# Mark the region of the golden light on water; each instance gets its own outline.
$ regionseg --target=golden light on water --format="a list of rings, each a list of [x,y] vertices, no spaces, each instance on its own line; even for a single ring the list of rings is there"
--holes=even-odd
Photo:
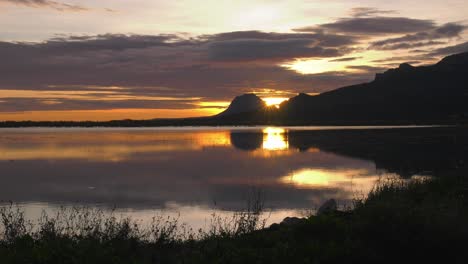
[[[268,127],[264,129],[263,130],[263,135],[264,133],[262,148],[265,150],[285,150],[289,148],[289,146],[285,131],[285,129],[280,128]]]
[[[368,190],[372,187],[376,179],[374,176],[369,176],[367,170],[353,169],[344,170],[324,169],[300,169],[302,170],[295,171],[279,179],[281,183],[295,186],[301,188],[339,187],[343,188],[344,185],[353,185]]]
[[[266,105],[269,106],[274,106],[278,108],[281,103],[288,100],[288,98],[284,97],[266,97],[261,99],[264,101],[265,101]]]
[[[293,174],[285,179],[292,183],[303,186],[328,186],[330,183],[331,177],[330,173],[326,172],[327,171],[313,170],[304,170]]]
[[[231,147],[230,135],[228,131],[193,131],[190,133],[182,133],[175,131],[159,131],[157,134],[152,131],[143,131],[130,133],[127,131],[108,131],[104,133],[97,132],[93,133],[78,132],[50,132],[26,133],[2,133],[0,139],[0,161],[23,160],[56,160],[73,159],[77,160],[118,162],[130,160],[137,156],[141,159],[143,155],[152,159],[164,158],[164,153],[202,150],[206,148],[223,147]],[[74,144],[70,144],[70,138],[73,138]]]

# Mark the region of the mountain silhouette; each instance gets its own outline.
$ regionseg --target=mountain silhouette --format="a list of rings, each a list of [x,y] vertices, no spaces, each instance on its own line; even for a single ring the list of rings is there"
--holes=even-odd
[[[370,82],[344,87],[314,96],[302,93],[282,103],[279,108],[273,107],[267,107],[264,101],[254,94],[246,94],[236,97],[227,109],[218,115],[207,117],[172,119],[132,120],[117,120],[105,122],[83,122],[63,121],[55,122],[51,121],[35,122],[31,121],[17,122],[10,121],[0,122],[0,127],[18,127],[51,126],[55,127],[78,126],[120,126],[124,127],[143,126],[177,126],[260,125],[373,125],[386,124],[390,125],[419,124],[468,124],[468,52],[447,56],[435,65],[415,67],[405,63],[401,64],[398,68],[388,70],[383,73],[376,74],[375,79]]]
[[[226,110],[219,114],[217,115],[220,116],[224,116],[242,113],[249,112],[257,111],[262,109],[266,107],[265,102],[256,95],[251,93],[250,94],[246,94],[239,96],[238,96],[234,99]]]
[[[247,108],[241,109],[243,105],[237,103],[239,96],[235,99],[229,108],[219,116],[218,122],[238,122],[264,124],[311,124],[332,123],[336,124],[361,123],[373,124],[378,123],[437,123],[458,122],[468,117],[468,78],[468,52],[446,57],[435,65],[414,67],[406,63],[401,64],[398,68],[388,70],[383,73],[376,74],[375,79],[368,83],[359,84],[345,87],[313,96],[302,93],[281,104],[279,110],[275,111],[269,109],[259,102],[249,109],[255,109],[249,112]],[[231,106],[235,106],[231,111]]]
[[[424,120],[433,121],[464,118],[468,112],[468,62],[468,53],[462,53],[445,58],[435,65],[429,66],[414,67],[405,63],[396,68],[377,75],[372,82],[345,87],[315,96],[309,96],[305,94],[301,94],[281,104],[281,119],[285,120],[314,121],[328,120],[341,121],[377,121],[381,120],[404,121],[417,121]]]

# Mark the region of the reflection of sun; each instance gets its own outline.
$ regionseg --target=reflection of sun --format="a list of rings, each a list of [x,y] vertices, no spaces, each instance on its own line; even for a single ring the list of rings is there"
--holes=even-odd
[[[281,128],[277,128],[269,127],[263,130],[264,135],[263,138],[263,143],[262,148],[266,150],[283,150],[288,149],[289,145],[285,134],[285,130]]]
[[[282,97],[266,97],[261,99],[266,103],[267,106],[274,106],[278,108],[281,103],[287,100],[288,100],[288,98]]]

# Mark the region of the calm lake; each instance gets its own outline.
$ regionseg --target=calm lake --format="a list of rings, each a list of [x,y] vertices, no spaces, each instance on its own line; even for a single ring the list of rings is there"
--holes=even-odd
[[[465,129],[443,127],[240,127],[224,128],[43,128],[0,129],[0,202],[13,201],[25,209],[29,217],[37,217],[43,209],[53,211],[62,206],[83,206],[97,207],[107,210],[114,208],[118,214],[148,221],[156,214],[175,216],[195,228],[206,226],[212,213],[228,216],[234,211],[244,209],[252,191],[261,192],[269,216],[268,223],[277,222],[288,216],[300,215],[315,209],[328,199],[335,198],[341,206],[349,206],[353,198],[365,196],[380,179],[388,177],[402,177],[406,179],[430,176],[454,169],[468,158]]]

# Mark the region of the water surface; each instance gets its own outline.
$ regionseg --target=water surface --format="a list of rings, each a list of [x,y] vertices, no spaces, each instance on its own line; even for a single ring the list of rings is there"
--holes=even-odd
[[[379,179],[390,176],[408,178],[432,174],[435,170],[453,166],[452,155],[456,155],[455,159],[463,159],[465,148],[453,151],[459,144],[449,145],[444,140],[453,141],[449,128],[409,127],[404,128],[386,127],[302,127],[298,128],[278,127],[239,127],[235,128],[147,128],[143,129],[111,128],[63,128],[0,129],[0,200],[20,203],[31,217],[38,215],[42,209],[53,210],[59,206],[82,205],[107,209],[116,207],[119,213],[147,220],[157,213],[180,215],[180,220],[196,227],[203,227],[213,211],[224,216],[245,208],[249,196],[253,191],[261,193],[270,216],[269,222],[276,222],[287,216],[296,215],[315,209],[328,198],[337,199],[342,206],[349,205],[352,199],[366,195]]]

